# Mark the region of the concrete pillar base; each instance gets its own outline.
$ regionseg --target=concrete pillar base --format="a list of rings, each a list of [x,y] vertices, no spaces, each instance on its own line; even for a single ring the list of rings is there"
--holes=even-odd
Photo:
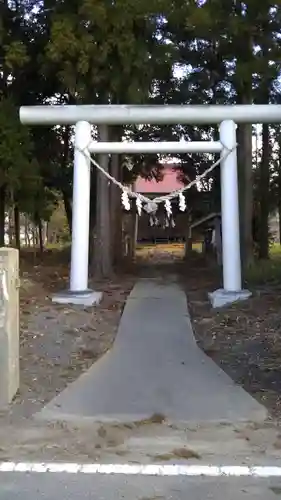
[[[251,297],[252,293],[248,290],[242,290],[238,292],[235,292],[227,291],[223,289],[219,289],[208,294],[209,299],[213,308],[219,308],[237,302],[244,300],[246,300]]]
[[[91,290],[90,289],[83,291],[67,291],[55,294],[52,297],[52,302],[59,304],[65,304],[80,305],[86,307],[90,307],[94,305],[98,305],[101,301],[103,296],[102,292]]]
[[[19,251],[13,248],[0,248],[0,410],[6,410],[19,389],[20,378],[19,353],[19,280]]]

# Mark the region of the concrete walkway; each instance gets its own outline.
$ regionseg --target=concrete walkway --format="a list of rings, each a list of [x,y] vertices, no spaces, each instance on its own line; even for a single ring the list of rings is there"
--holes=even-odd
[[[165,281],[157,279],[142,279],[136,285],[128,298],[120,324],[113,349],[94,365],[83,375],[46,406],[38,415],[40,418],[73,420],[87,417],[102,421],[129,421],[148,418],[156,413],[160,413],[170,420],[190,422],[211,422],[226,421],[234,423],[245,420],[262,422],[267,416],[266,410],[240,387],[236,386],[230,378],[209,358],[198,348],[193,335],[184,292],[174,280]]]

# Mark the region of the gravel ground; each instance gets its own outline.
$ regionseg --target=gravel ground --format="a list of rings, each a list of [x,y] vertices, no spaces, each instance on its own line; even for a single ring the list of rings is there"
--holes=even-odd
[[[23,417],[28,418],[42,407],[87,369],[110,348],[115,338],[119,321],[127,296],[134,284],[135,278],[130,275],[124,275],[109,282],[97,282],[93,284],[95,289],[103,291],[103,301],[98,307],[85,308],[77,306],[62,306],[51,303],[51,293],[66,286],[69,271],[68,266],[47,257],[46,263],[33,266],[25,261],[22,266],[20,297],[20,364],[21,372],[20,389],[9,411],[0,413],[1,421],[8,423],[14,422]]]
[[[281,286],[265,286],[252,289],[253,298],[219,310],[213,310],[210,306],[207,296],[207,291],[212,291],[219,287],[218,273],[211,266],[206,265],[203,260],[198,259],[186,266],[182,272],[183,280],[186,291],[194,330],[197,340],[204,351],[230,375],[233,380],[242,386],[258,400],[268,408],[271,415],[279,421],[281,416]]]
[[[63,423],[50,424],[33,420],[31,416],[76,378],[112,346],[126,298],[137,277],[126,274],[111,281],[92,284],[94,288],[105,291],[101,306],[87,309],[54,305],[50,301],[51,293],[66,287],[69,273],[68,265],[45,261],[43,265],[36,266],[26,263],[22,265],[21,296],[21,385],[19,393],[9,411],[0,414],[0,460],[19,459],[106,461],[110,463],[123,461],[138,462],[169,460],[175,449],[187,448],[199,452],[200,460],[215,461],[221,459],[222,449],[226,454],[225,461],[235,460],[244,463],[254,458],[257,463],[279,459],[281,446],[280,428],[281,404],[281,330],[281,302],[279,289],[267,287],[255,291],[254,297],[248,301],[217,311],[212,310],[207,299],[207,291],[212,291],[219,285],[217,273],[199,257],[186,264],[179,263],[183,250],[178,246],[171,256],[171,245],[141,252],[139,271],[145,275],[169,273],[179,273],[186,290],[195,334],[199,343],[209,356],[250,393],[268,407],[274,419],[263,427],[242,426],[238,428],[202,429],[179,429],[173,425],[145,422],[141,427],[130,424],[123,427],[99,424],[74,428]],[[228,453],[223,443],[228,443]]]

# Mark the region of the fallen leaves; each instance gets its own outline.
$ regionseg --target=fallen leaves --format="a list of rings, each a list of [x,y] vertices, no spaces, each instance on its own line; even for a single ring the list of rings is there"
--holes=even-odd
[[[200,346],[217,363],[238,383],[244,386],[247,391],[251,393],[264,404],[265,404],[275,417],[281,417],[280,397],[281,393],[281,300],[275,289],[267,288],[265,293],[254,294],[252,298],[245,302],[241,302],[218,311],[212,310],[206,299],[207,292],[218,287],[217,277],[212,269],[201,270],[196,268],[185,273],[184,282],[190,309],[194,331]]]
[[[46,257],[45,261],[35,266],[27,260],[21,260],[20,318],[20,345],[21,385],[19,393],[11,409],[11,414],[29,416],[36,411],[81,374],[90,367],[92,363],[110,349],[115,337],[122,309],[127,296],[134,283],[134,278],[130,276],[117,277],[111,283],[105,282],[94,283],[105,294],[101,306],[90,308],[83,308],[51,304],[51,294],[65,285],[64,280],[69,272],[68,266],[59,262],[59,255],[55,258],[51,255]]]

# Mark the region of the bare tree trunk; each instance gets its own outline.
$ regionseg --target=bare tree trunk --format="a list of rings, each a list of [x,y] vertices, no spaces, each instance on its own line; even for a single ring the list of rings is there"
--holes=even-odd
[[[38,221],[38,227],[39,241],[40,253],[43,254],[44,250],[44,246],[43,231],[43,227],[41,218],[39,218]]]
[[[27,216],[25,216],[25,245],[29,247],[31,246],[30,236],[29,229],[29,222]]]
[[[263,142],[262,159],[260,166],[260,176],[259,183],[260,181],[259,198],[260,203],[259,206],[260,210],[259,219],[259,259],[269,259],[269,230],[268,226],[269,210],[269,184],[270,180],[269,169],[270,144],[269,131],[269,124],[263,124],[262,138]]]
[[[0,187],[0,247],[4,246],[5,244],[5,211],[6,191],[6,186],[5,184]]]
[[[92,168],[91,173],[91,177],[90,200],[90,207],[89,230],[89,259],[90,273],[93,269],[94,263],[94,254],[96,235],[97,211],[97,170]]]
[[[239,191],[240,213],[240,232],[241,252],[242,268],[245,269],[252,261],[254,256],[253,249],[253,236],[252,232],[253,210],[253,181],[252,158],[252,124],[241,124],[238,128],[238,140],[239,144],[238,153]],[[237,95],[237,104],[252,104],[253,100],[251,62],[254,58],[253,53],[253,44],[252,33],[245,31],[235,37],[235,43],[240,53],[239,57],[236,64],[237,75],[235,83]],[[240,0],[235,1],[235,10],[237,18],[241,20],[245,17],[244,8],[244,3]],[[251,16],[251,8],[246,11],[246,16]],[[239,49],[243,45],[243,52]],[[248,70],[244,71],[247,66]]]
[[[113,183],[111,183],[110,188],[110,208],[111,216],[112,238],[111,244],[112,246],[112,258],[113,264],[117,266],[121,263],[123,258],[122,235],[122,217],[123,213],[121,201],[121,196],[120,189]],[[122,166],[120,161],[121,157],[120,155],[112,155],[111,160],[110,171],[112,176],[119,181],[122,181]],[[110,139],[115,142],[121,141],[123,127],[112,127],[111,130]]]
[[[15,241],[17,249],[20,250],[21,245],[20,232],[20,216],[19,207],[17,202],[15,202],[14,209],[14,219],[15,237]]]
[[[247,267],[253,260],[254,255],[253,252],[253,239],[252,230],[253,208],[253,180],[252,157],[252,124],[246,124],[244,130],[244,134],[245,174],[245,188],[244,192],[245,196],[244,203],[244,233],[242,237],[244,242],[244,262]]]
[[[14,227],[13,214],[13,210],[11,209],[9,209],[8,214],[8,229],[9,245],[12,245],[14,242]]]
[[[63,154],[62,158],[61,167],[63,171],[67,171],[68,166],[69,162],[70,148],[71,126],[65,126],[63,134]],[[62,184],[61,188],[66,216],[67,218],[69,229],[70,235],[72,230],[72,207],[69,194]]]
[[[36,245],[37,233],[36,227],[34,223],[33,222],[31,228],[32,232],[32,236],[33,252],[33,260],[34,264],[36,263],[37,251]]]
[[[62,190],[63,199],[65,211],[69,229],[69,233],[71,234],[72,228],[72,208],[70,200],[65,190]]]
[[[185,227],[184,240],[185,244],[184,251],[184,259],[188,259],[192,251],[192,232],[190,228],[191,222],[191,215],[188,211],[185,218]]]
[[[128,236],[128,241],[129,245],[128,252],[128,257],[130,262],[133,262],[135,258],[136,242],[136,214],[135,210],[131,210],[129,217],[129,223],[128,227],[129,231]]]
[[[259,205],[260,210],[259,217],[259,258],[264,259],[269,259],[269,227],[270,195],[270,165],[269,167],[270,159],[270,129],[268,124],[263,124],[262,131],[262,158],[260,166]],[[268,66],[268,70],[263,77],[259,90],[261,104],[270,103],[271,74],[270,67],[270,50],[271,40],[266,35],[263,40],[262,47],[263,56]]]
[[[32,226],[32,243],[35,250],[36,244],[36,229],[33,223]]]
[[[109,278],[112,274],[113,271],[112,266],[111,241],[110,206],[110,191],[108,179],[99,171],[97,174],[97,202],[96,225],[96,234],[94,248],[93,268],[95,275],[105,278]],[[108,127],[104,125],[99,127],[99,137],[100,141],[105,142],[109,140]],[[105,171],[109,171],[109,159],[108,155],[100,155],[99,159],[99,163]]]
[[[133,259],[136,260],[136,256],[138,240],[138,233],[139,219],[139,215],[137,211],[135,212],[134,221],[134,227],[133,244]]]
[[[281,135],[279,131],[278,138],[278,169],[277,188],[278,204],[279,232],[279,241],[281,246]]]
[[[278,204],[278,216],[279,232],[279,243],[281,246],[281,197],[280,200]]]
[[[121,196],[120,189],[115,185],[111,182],[110,191],[110,208],[111,216],[112,238],[111,245],[112,243],[112,257],[114,265],[119,265],[122,261],[123,256],[122,247],[122,211]],[[121,174],[120,155],[112,155],[111,164],[111,175],[118,180],[121,180]],[[114,141],[118,141],[120,137],[119,133],[118,135],[114,136]]]
[[[238,141],[239,145],[238,150],[239,191],[240,213],[240,231],[241,253],[242,265],[244,270],[253,260],[253,239],[252,230],[253,208],[253,191],[252,158],[252,126],[249,124],[244,124],[239,126],[238,131]],[[244,104],[246,103],[244,99]]]

